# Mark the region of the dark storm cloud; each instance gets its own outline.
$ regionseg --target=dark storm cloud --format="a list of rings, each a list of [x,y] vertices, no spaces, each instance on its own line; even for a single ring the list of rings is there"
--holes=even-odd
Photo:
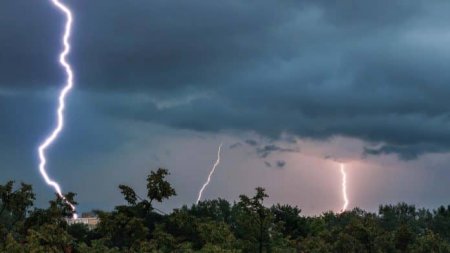
[[[279,161],[276,161],[276,166],[279,168],[284,168],[286,164],[286,161],[281,160],[277,160]]]
[[[293,148],[282,147],[275,144],[268,142],[271,144],[266,144],[262,143],[259,141],[251,139],[247,139],[243,142],[246,144],[255,151],[256,155],[260,158],[266,158],[272,154],[273,153],[286,153],[284,152],[292,153],[292,152],[296,153],[300,152],[299,147]],[[296,141],[292,140],[293,139],[289,137],[287,138],[281,138],[283,143],[285,142],[293,144],[296,144]],[[241,142],[238,142],[231,145],[229,149],[233,149],[244,146]],[[272,164],[270,162],[264,161],[266,167],[272,167]]]
[[[287,164],[286,161],[281,160],[277,160],[275,163],[275,167],[279,169],[284,168],[286,165]],[[267,168],[271,168],[273,167],[271,163],[267,161],[264,161],[264,163]]]
[[[229,146],[229,149],[234,149],[242,146],[242,143],[238,142],[236,143],[235,143]]]
[[[149,121],[177,128],[214,132],[225,130],[253,132],[277,140],[283,133],[304,138],[324,139],[338,135],[352,137],[379,144],[378,148],[367,147],[365,154],[399,154],[404,159],[410,159],[427,152],[447,152],[450,147],[450,124],[448,116],[450,105],[447,101],[450,94],[450,74],[447,70],[450,57],[447,49],[449,41],[448,31],[450,5],[442,1],[346,1],[335,3],[328,1],[231,1],[219,2],[200,0],[188,1],[154,1],[84,0],[68,2],[74,7],[76,14],[73,60],[76,67],[78,88],[102,96],[96,107],[114,116],[131,120]],[[60,79],[55,62],[57,35],[60,30],[60,17],[47,5],[35,2],[7,0],[0,9],[0,46],[2,53],[0,64],[0,89],[33,89],[51,86]],[[16,17],[25,7],[29,11],[26,16]]]
[[[266,161],[264,161],[265,166],[269,168],[273,167],[272,166],[272,164],[270,162]]]
[[[253,147],[258,145],[258,142],[256,140],[248,139],[244,141],[246,142],[245,143],[251,146],[253,146]]]
[[[297,149],[286,148],[280,147],[276,145],[272,144],[256,148],[256,151],[259,157],[264,158],[268,157],[268,156],[274,152],[282,153],[283,152],[299,152],[299,150]]]
[[[393,154],[398,154],[399,158],[403,160],[410,160],[417,159],[419,155],[424,153],[425,151],[430,152],[438,152],[442,151],[442,147],[437,145],[431,144],[433,145],[427,145],[424,144],[420,145],[400,146],[384,145],[379,148],[375,148],[365,147],[363,155],[370,155]]]
[[[3,88],[13,88],[18,90],[32,87],[33,88],[55,86],[55,83],[62,78],[62,76],[56,63],[56,54],[59,49],[58,45],[59,39],[57,35],[60,31],[62,19],[53,9],[50,5],[37,1],[23,1],[5,0],[0,5],[0,48],[1,52],[0,63],[0,90]]]

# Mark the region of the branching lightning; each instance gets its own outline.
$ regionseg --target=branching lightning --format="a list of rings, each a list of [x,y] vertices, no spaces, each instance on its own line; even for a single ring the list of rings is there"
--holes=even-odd
[[[347,194],[347,177],[344,164],[342,162],[340,165],[340,170],[342,177],[342,194],[344,202],[343,206],[341,210],[341,212],[347,211],[346,210],[348,206],[349,202]]]
[[[59,63],[64,68],[66,75],[66,83],[60,92],[58,101],[59,101],[57,112],[57,123],[55,127],[48,137],[40,145],[38,149],[40,162],[39,166],[39,170],[46,183],[52,187],[53,187],[57,194],[71,207],[74,212],[74,218],[77,218],[75,206],[66,199],[62,193],[61,188],[58,183],[51,179],[47,173],[46,168],[47,161],[46,156],[46,151],[54,142],[58,137],[64,126],[64,114],[66,97],[73,87],[73,73],[71,65],[68,63],[67,58],[70,52],[71,48],[69,40],[70,40],[72,30],[73,16],[71,10],[65,5],[58,0],[51,0],[52,4],[61,12],[65,15],[66,19],[65,27],[62,42],[64,47],[59,56]]]
[[[209,184],[212,176],[215,171],[216,167],[220,164],[220,157],[222,146],[222,142],[219,146],[217,154],[217,159],[215,163],[208,176],[207,180],[203,185],[199,192],[197,201],[196,203],[198,204],[202,197],[203,192],[205,189]]]

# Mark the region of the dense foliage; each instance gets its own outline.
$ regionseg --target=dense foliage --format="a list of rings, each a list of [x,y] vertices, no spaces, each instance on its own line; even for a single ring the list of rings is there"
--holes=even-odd
[[[346,253],[409,252],[413,253],[426,252],[450,252],[450,207],[441,207],[436,210],[417,209],[411,205],[404,204],[380,206],[378,214],[371,213],[358,209],[338,214],[330,212],[314,217],[302,216],[300,208],[287,205],[275,205],[267,208],[263,202],[268,196],[263,188],[257,188],[254,196],[241,195],[239,202],[231,203],[223,199],[204,201],[190,207],[184,206],[167,215],[154,207],[154,202],[161,202],[177,194],[167,180],[168,170],[160,169],[147,176],[147,197],[140,196],[130,187],[121,184],[119,188],[128,204],[118,206],[111,212],[96,211],[101,221],[96,229],[90,230],[83,224],[68,225],[65,219],[72,216],[71,209],[58,197],[45,209],[33,208],[34,194],[30,185],[24,184],[15,187],[12,181],[0,186],[0,252],[84,252],[88,253],[139,252],[283,252],[338,252]],[[73,203],[75,194],[69,193],[65,197]]]

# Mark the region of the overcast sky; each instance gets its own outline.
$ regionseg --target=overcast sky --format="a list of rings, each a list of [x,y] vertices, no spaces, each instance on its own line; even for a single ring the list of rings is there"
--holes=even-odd
[[[148,0],[67,0],[75,15],[72,52],[69,58],[75,69],[75,90],[70,95],[67,106],[67,127],[49,153],[49,173],[62,184],[63,190],[77,192],[81,210],[108,208],[123,202],[116,186],[121,183],[129,184],[144,194],[146,176],[152,168],[167,167],[172,173],[170,180],[180,194],[161,208],[167,209],[193,203],[215,160],[218,146],[223,141],[222,161],[204,195],[207,199],[221,197],[234,201],[242,193],[251,194],[256,186],[266,187],[272,203],[276,201],[297,205],[310,215],[329,210],[338,211],[342,204],[338,161],[347,162],[350,205],[376,211],[378,204],[404,201],[426,207],[448,204],[450,172],[448,167],[450,160],[450,70],[450,2],[409,0],[351,1],[313,1],[237,0],[221,1],[199,0],[184,1]],[[52,189],[46,186],[38,173],[36,148],[53,126],[57,92],[65,80],[57,61],[64,18],[48,1],[2,0],[0,6],[0,183],[12,179],[32,183],[38,195],[38,204],[42,205],[53,196]]]

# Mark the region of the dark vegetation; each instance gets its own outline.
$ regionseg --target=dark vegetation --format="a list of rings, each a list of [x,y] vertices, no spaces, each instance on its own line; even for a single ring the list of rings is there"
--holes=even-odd
[[[51,202],[47,209],[33,208],[34,194],[30,185],[24,184],[16,186],[12,181],[0,186],[0,252],[85,252],[89,253],[118,252],[286,252],[339,252],[346,253],[409,252],[413,253],[450,252],[450,207],[441,207],[436,210],[417,209],[411,205],[404,204],[380,206],[378,214],[357,209],[339,214],[328,212],[316,217],[302,217],[300,208],[287,205],[275,205],[269,208],[264,205],[267,194],[263,188],[257,188],[254,196],[240,196],[239,202],[231,203],[222,199],[204,201],[190,207],[185,206],[166,215],[153,207],[155,202],[161,202],[175,195],[175,191],[166,179],[167,170],[160,169],[147,176],[147,196],[138,196],[132,188],[124,185],[118,186],[128,204],[115,207],[111,212],[96,211],[101,220],[96,229],[89,230],[85,225],[78,224],[69,226],[65,219],[72,216],[71,209],[59,198]],[[68,193],[66,198],[74,204],[74,194]]]

